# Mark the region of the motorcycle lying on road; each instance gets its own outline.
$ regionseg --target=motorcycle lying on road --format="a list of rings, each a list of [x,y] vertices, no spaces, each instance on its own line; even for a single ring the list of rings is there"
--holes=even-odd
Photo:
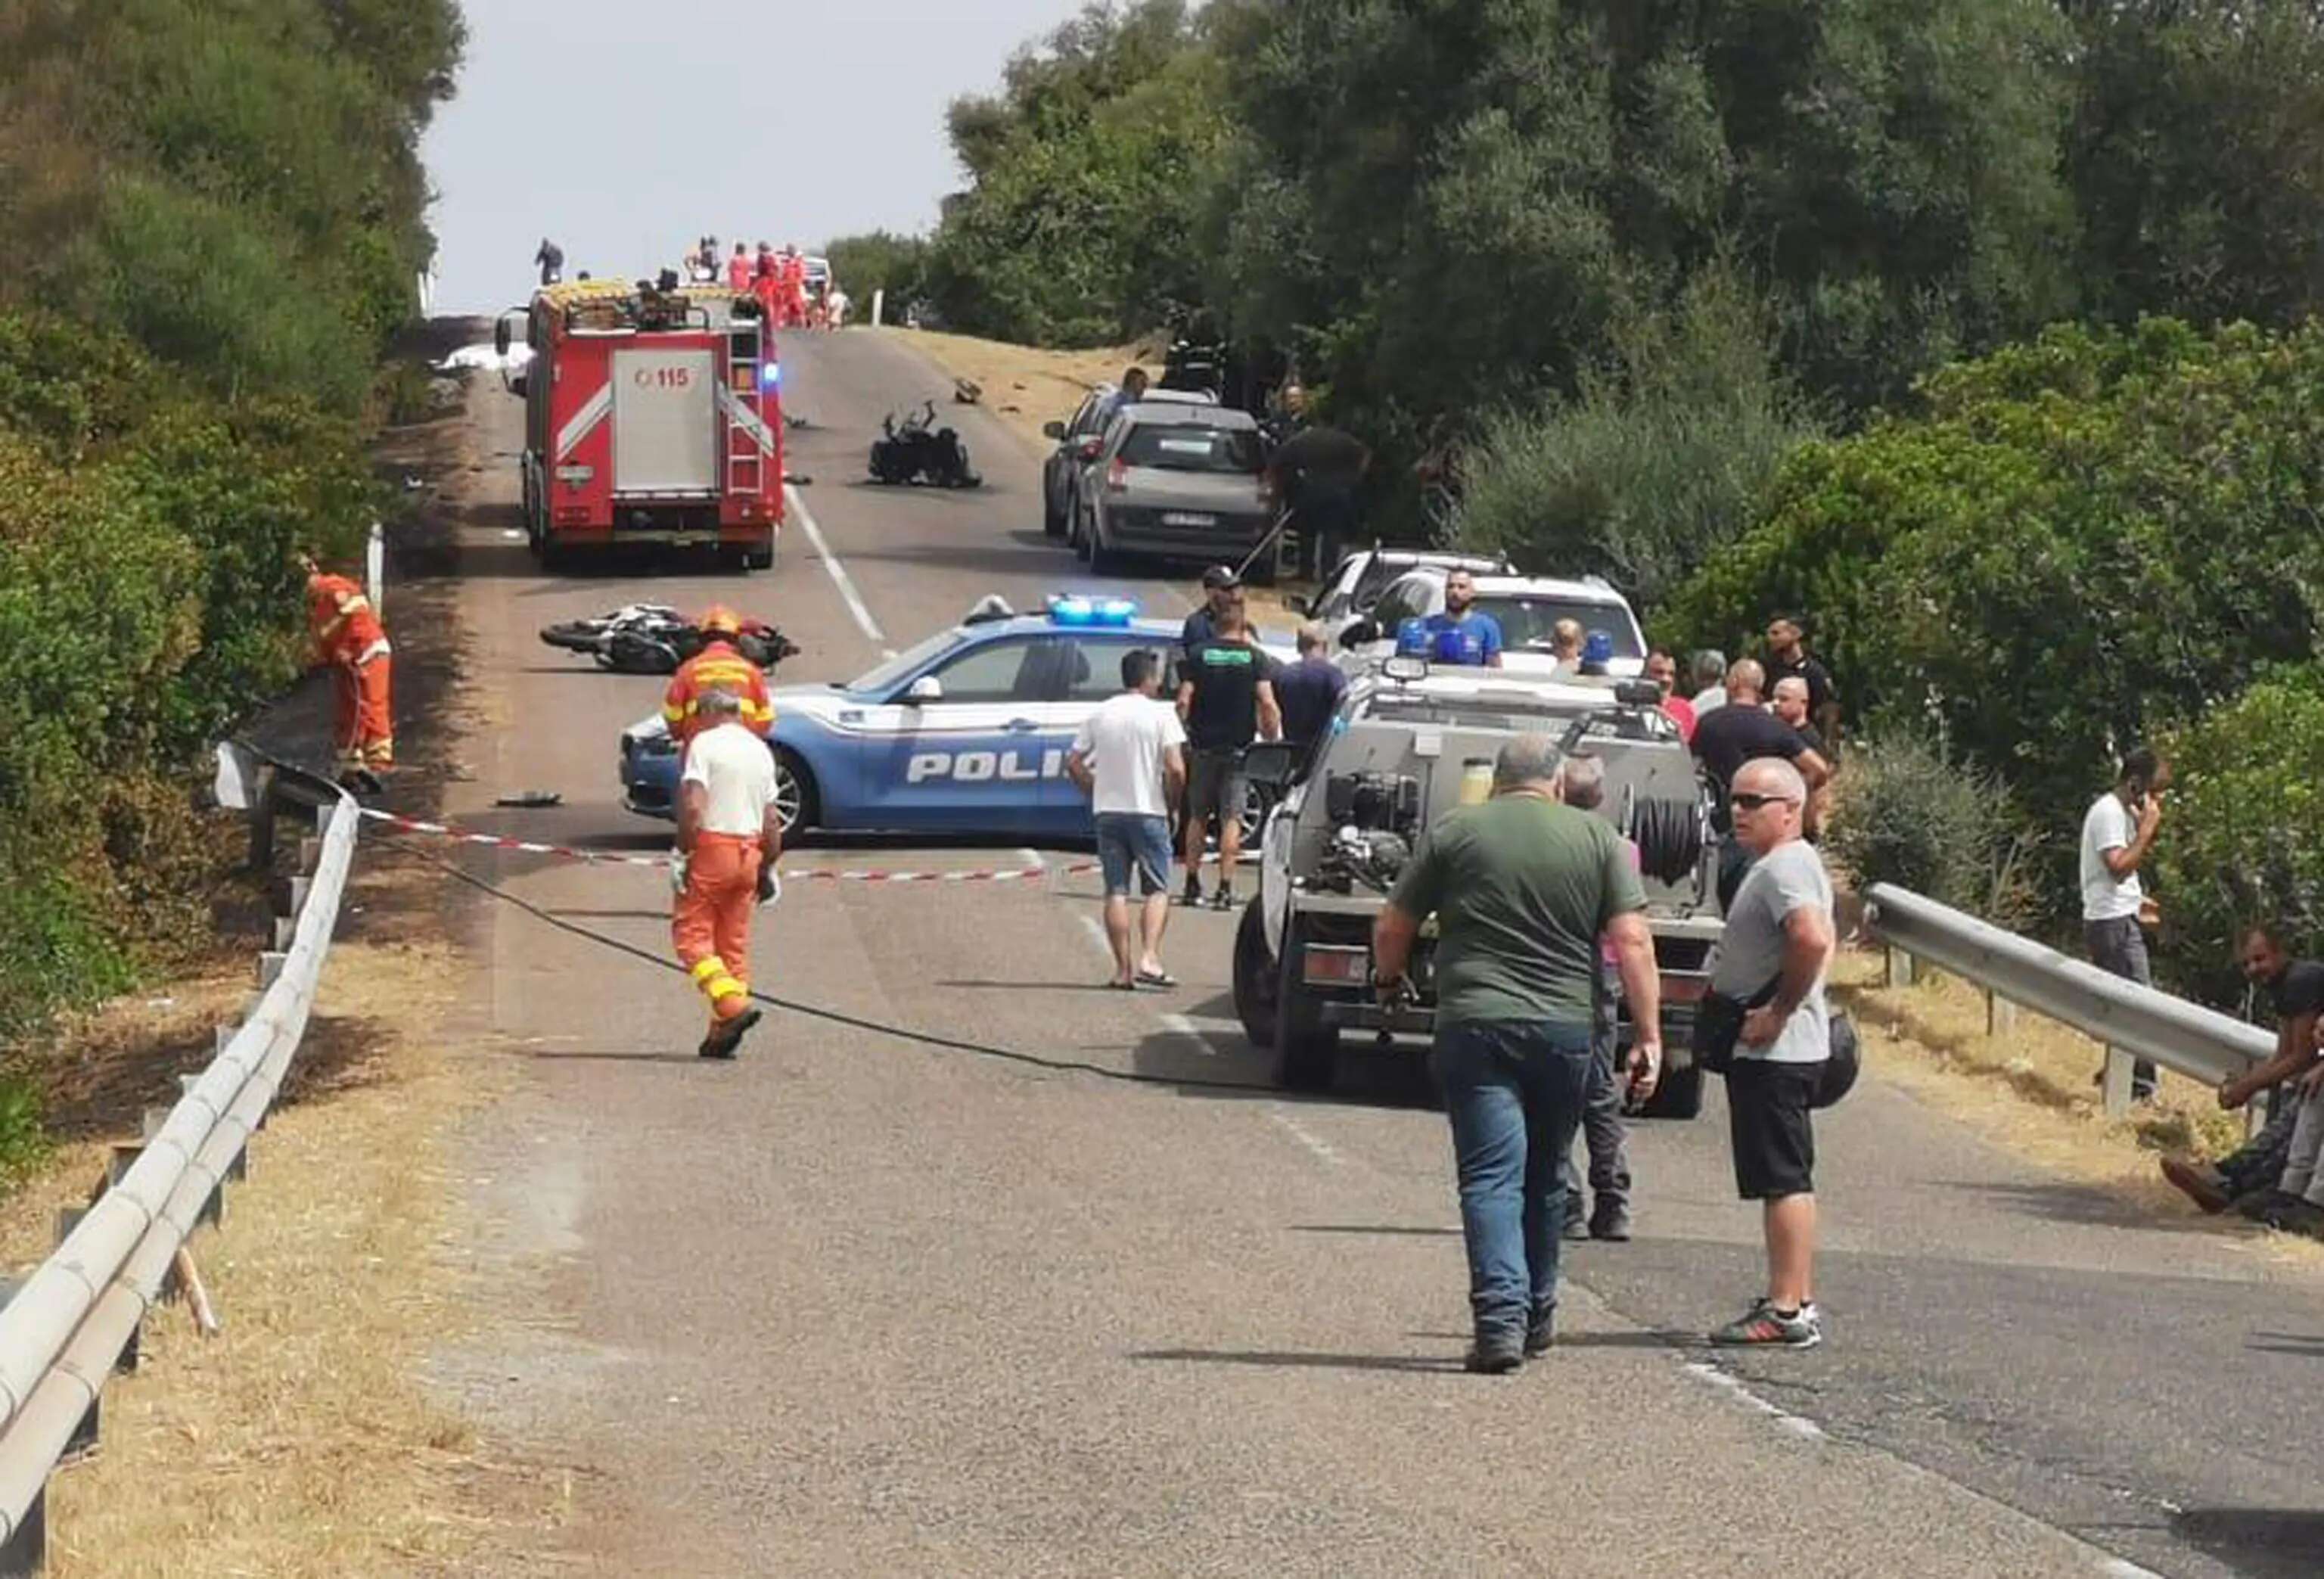
[[[967,489],[981,485],[982,477],[972,469],[968,449],[953,428],[936,428],[934,401],[927,401],[918,411],[891,412],[882,420],[882,437],[872,443],[868,462],[871,479],[882,485],[899,485],[924,480],[930,485]]]
[[[602,669],[619,673],[659,675],[671,673],[705,646],[704,633],[691,622],[666,605],[630,605],[594,618],[562,623],[542,627],[538,634],[546,644],[591,656]],[[768,671],[800,650],[772,625],[757,619],[745,619],[736,644],[741,654]]]

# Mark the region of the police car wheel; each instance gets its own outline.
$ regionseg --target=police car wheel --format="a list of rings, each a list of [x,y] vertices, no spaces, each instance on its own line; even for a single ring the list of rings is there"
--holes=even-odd
[[[775,750],[776,780],[775,804],[783,835],[787,837],[796,829],[812,826],[816,808],[816,791],[811,772],[793,753],[779,747]]]

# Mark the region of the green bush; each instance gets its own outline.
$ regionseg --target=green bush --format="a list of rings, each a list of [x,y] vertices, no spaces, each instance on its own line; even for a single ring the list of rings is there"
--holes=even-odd
[[[2127,332],[2065,327],[1924,381],[1925,419],[1886,421],[1850,439],[1807,445],[1781,469],[1758,524],[1673,596],[1656,622],[1664,635],[1692,644],[1738,647],[1777,609],[1803,609],[1858,719],[1941,727],[1964,759],[2005,776],[2039,839],[2040,893],[2056,916],[2071,909],[2075,828],[2121,748],[2226,704],[2267,665],[2314,658],[2324,603],[2324,325],[2276,335],[2239,325],[2202,335],[2181,323],[2150,320]]]
[[[2209,712],[2166,743],[2175,774],[2156,848],[2155,889],[2164,919],[2158,964],[2173,986],[2222,1007],[2236,1004],[2244,989],[2232,960],[2239,928],[2259,920],[2280,923],[2295,950],[2309,954],[2324,942],[2324,670],[2312,667],[2271,674],[2237,698]]]
[[[1648,315],[1617,334],[1618,364],[1583,375],[1578,395],[1489,413],[1465,458],[1460,532],[1464,541],[1557,573],[1602,575],[1649,606],[1744,531],[1783,458],[1818,430],[1773,370],[1769,335],[1745,282],[1732,273],[1706,271],[1674,313]]]
[[[2024,846],[2015,808],[1997,773],[1958,760],[1942,741],[1897,728],[1852,742],[1835,785],[1825,848],[1861,890],[1877,882],[1897,885],[2006,928],[2023,924],[2032,910],[2022,859]]]
[[[48,1153],[48,1140],[42,1124],[42,1106],[39,1091],[32,1081],[22,1076],[0,1072],[0,1195],[4,1195]]]

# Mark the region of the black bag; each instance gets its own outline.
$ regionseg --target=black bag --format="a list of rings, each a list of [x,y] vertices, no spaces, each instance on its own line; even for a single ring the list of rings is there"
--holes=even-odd
[[[1751,1010],[1771,1002],[1781,979],[1778,975],[1747,1002],[1708,991],[1698,1005],[1691,1041],[1695,1065],[1710,1073],[1724,1076],[1730,1069],[1743,1021]]]
[[[1696,1066],[1711,1073],[1725,1076],[1731,1067],[1742,1024],[1748,1011],[1773,1000],[1780,976],[1748,1001],[1742,1001],[1709,992],[1699,1004],[1691,1041]],[[1851,1020],[1843,1011],[1832,1010],[1828,1012],[1828,1052],[1811,1105],[1818,1110],[1834,1105],[1851,1090],[1861,1070],[1860,1040]]]

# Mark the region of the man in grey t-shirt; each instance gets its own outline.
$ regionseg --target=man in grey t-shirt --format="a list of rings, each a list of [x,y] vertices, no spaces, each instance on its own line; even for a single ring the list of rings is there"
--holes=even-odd
[[[1808,1347],[1821,1341],[1820,1316],[1812,1298],[1812,1262],[1816,1229],[1811,1109],[1829,1053],[1829,1017],[1823,982],[1835,946],[1831,882],[1818,852],[1802,837],[1807,783],[1790,762],[1762,757],[1745,763],[1733,776],[1729,796],[1735,837],[1757,858],[1729,905],[1711,986],[1720,995],[1749,1005],[1727,1077],[1733,1160],[1739,1194],[1762,1202],[1768,1267],[1768,1289],[1743,1316],[1711,1334],[1718,1344]]]

